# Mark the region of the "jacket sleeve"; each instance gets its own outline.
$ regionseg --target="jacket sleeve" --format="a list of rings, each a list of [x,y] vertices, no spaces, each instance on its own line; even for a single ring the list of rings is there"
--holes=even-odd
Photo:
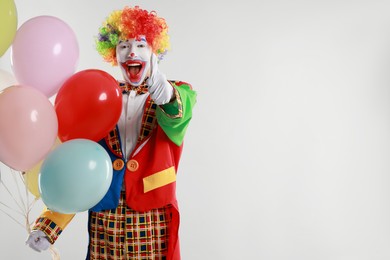
[[[54,212],[46,208],[42,213],[37,219],[32,229],[33,230],[40,230],[44,232],[48,238],[51,244],[52,244],[56,241],[59,236],[75,215],[76,214],[64,214],[56,212]]]
[[[180,82],[170,81],[171,85],[174,87],[175,97],[171,102],[157,107],[156,114],[158,123],[170,139],[174,143],[179,146],[182,144],[185,134],[187,128],[192,117],[192,110],[196,102],[196,92],[192,90],[192,88],[190,84],[184,82]]]

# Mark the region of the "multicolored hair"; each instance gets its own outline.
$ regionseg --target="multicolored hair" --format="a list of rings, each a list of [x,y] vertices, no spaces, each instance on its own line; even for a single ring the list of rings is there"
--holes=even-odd
[[[124,40],[137,37],[142,35],[146,37],[146,40],[151,47],[153,52],[161,59],[163,55],[167,52],[170,46],[169,42],[168,29],[165,19],[158,17],[155,11],[148,12],[136,6],[134,8],[126,7],[122,10],[113,11],[103,23],[103,26],[99,28],[99,33],[96,40],[96,48],[98,52],[103,58],[105,61],[110,62],[113,66],[117,66],[116,53],[116,46],[120,40]]]

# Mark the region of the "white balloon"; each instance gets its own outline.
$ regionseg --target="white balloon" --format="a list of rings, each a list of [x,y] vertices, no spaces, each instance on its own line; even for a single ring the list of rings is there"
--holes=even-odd
[[[13,85],[17,84],[17,82],[14,76],[10,73],[4,70],[0,69],[0,91],[4,89]]]

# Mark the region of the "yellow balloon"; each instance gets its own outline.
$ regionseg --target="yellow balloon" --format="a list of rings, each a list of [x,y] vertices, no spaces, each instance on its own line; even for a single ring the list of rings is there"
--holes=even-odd
[[[15,4],[13,0],[1,0],[0,3],[0,57],[4,54],[12,43],[17,29],[17,13]]]
[[[25,179],[25,184],[27,188],[37,199],[41,197],[40,196],[38,181],[40,170],[44,160],[42,160],[36,165],[31,169],[23,173],[24,181]],[[61,144],[61,141],[57,138],[55,143],[52,148],[52,150],[56,148],[57,146]]]
[[[26,185],[28,190],[37,198],[41,197],[40,196],[40,194],[38,184],[38,178],[43,161],[41,161],[31,169],[25,172],[23,175],[25,181],[25,185]]]

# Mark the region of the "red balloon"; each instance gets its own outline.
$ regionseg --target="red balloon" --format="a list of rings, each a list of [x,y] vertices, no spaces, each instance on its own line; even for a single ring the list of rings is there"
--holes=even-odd
[[[122,94],[117,82],[113,77],[104,71],[93,69],[77,72],[72,76],[63,84],[58,93],[55,100],[55,108],[58,119],[58,137],[63,142],[68,140],[80,138],[98,141],[107,135],[114,127],[119,119],[122,108]]]

